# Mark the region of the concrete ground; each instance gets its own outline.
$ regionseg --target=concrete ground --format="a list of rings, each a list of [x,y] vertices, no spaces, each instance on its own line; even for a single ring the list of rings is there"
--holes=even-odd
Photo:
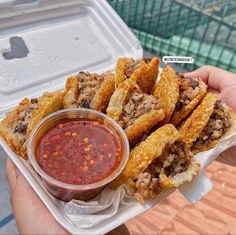
[[[161,204],[156,206],[145,213],[133,219],[126,224],[129,230],[132,235],[153,234],[166,234],[170,235],[177,234],[187,235],[191,234],[209,234],[213,235],[220,234],[225,235],[236,234],[236,167],[227,166],[218,162],[215,162],[209,166],[207,170],[207,174],[213,182],[213,189],[208,194],[195,204],[189,202],[178,192],[173,193],[170,197]]]
[[[0,234],[18,234],[18,232],[14,219],[14,217],[12,213],[12,209],[10,203],[10,196],[9,187],[7,183],[6,176],[5,167],[6,155],[2,148],[0,146]]]

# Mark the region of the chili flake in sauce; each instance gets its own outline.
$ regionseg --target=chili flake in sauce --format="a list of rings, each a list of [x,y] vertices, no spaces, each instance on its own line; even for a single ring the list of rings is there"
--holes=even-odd
[[[59,181],[71,184],[81,185],[93,183],[102,180],[111,174],[118,166],[121,160],[121,144],[116,134],[105,125],[95,121],[85,120],[68,120],[59,124],[49,131],[46,135],[42,137],[36,150],[36,158],[41,168],[49,175]]]

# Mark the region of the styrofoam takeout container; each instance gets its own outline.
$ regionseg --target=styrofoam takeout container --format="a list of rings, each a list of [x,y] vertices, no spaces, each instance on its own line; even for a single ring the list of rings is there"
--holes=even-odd
[[[57,0],[53,1],[47,0],[17,0],[0,0],[0,118],[3,118],[6,113],[17,105],[22,98],[26,97],[30,98],[40,96],[45,92],[63,89],[67,77],[82,70],[101,72],[114,69],[117,58],[126,57],[141,58],[143,54],[142,47],[137,39],[106,1],[102,0]],[[0,144],[14,163],[19,169],[51,213],[62,226],[72,234],[102,234],[106,233],[139,214],[149,209],[171,194],[175,190],[170,190],[162,193],[155,199],[144,204],[136,203],[132,205],[120,208],[118,214],[92,228],[84,229],[79,228],[72,224],[65,215],[64,203],[59,201],[47,192],[42,183],[41,179],[35,172],[28,162],[18,157],[9,147],[4,140],[0,138]],[[191,183],[180,188],[181,192],[192,201],[196,201],[211,189],[211,184],[204,174],[199,174]]]
[[[107,2],[103,0],[96,1],[94,0],[57,0],[53,1],[45,0],[19,1],[9,0],[4,0],[0,2],[0,118],[2,119],[7,112],[13,108],[25,97],[31,98],[39,96],[48,91],[53,91],[62,89],[65,85],[66,78],[82,70],[101,72],[114,69],[117,58],[124,57],[142,58],[143,53],[142,48],[138,40]],[[98,233],[103,234],[113,229],[134,216],[126,211],[112,220],[91,229],[78,229],[64,216],[62,203],[49,194],[44,187],[39,176],[37,175],[28,162],[18,157],[9,147],[3,139],[0,139],[0,143],[8,155],[24,176],[58,222],[71,233]]]

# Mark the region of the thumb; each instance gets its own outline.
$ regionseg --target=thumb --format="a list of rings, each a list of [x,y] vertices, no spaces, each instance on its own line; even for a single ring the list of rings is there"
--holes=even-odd
[[[207,82],[210,74],[211,69],[212,71],[212,66],[203,66],[191,72],[184,73],[185,78],[186,77],[195,78],[199,78],[206,82]]]
[[[13,192],[16,185],[17,179],[21,174],[20,171],[19,172],[18,167],[17,169],[9,158],[7,158],[6,165],[6,169],[7,177],[11,192],[12,190]]]
[[[209,87],[215,90],[222,91],[227,87],[229,87],[236,86],[236,74],[232,73],[216,67],[208,65],[206,65],[194,71],[187,73],[184,74],[185,77],[196,77],[201,79],[209,85]]]
[[[67,234],[67,232],[57,223],[43,203],[26,180],[23,175],[22,176],[12,162],[8,158],[6,167],[7,171],[7,176],[9,183],[11,191],[11,202],[17,226],[19,230],[20,234]]]

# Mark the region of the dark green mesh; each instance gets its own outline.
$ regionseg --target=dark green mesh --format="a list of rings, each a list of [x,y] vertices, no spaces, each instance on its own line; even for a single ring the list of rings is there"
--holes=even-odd
[[[111,5],[129,26],[137,36],[141,42],[144,49],[148,50],[160,56],[168,55],[191,56],[195,58],[195,64],[182,64],[183,67],[190,70],[205,64],[209,64],[223,68],[231,71],[236,72],[236,0],[146,0],[108,0]]]

